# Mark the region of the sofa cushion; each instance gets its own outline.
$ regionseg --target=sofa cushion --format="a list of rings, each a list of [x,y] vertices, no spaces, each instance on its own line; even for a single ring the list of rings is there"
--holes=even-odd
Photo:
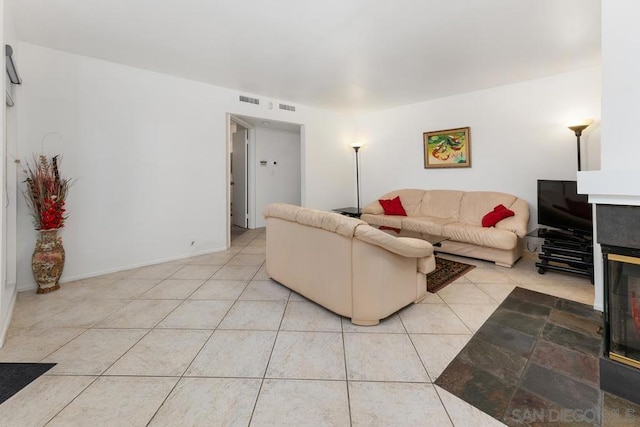
[[[402,228],[402,220],[408,217],[395,216],[391,216],[380,214],[371,214],[363,213],[360,218],[367,223],[374,226],[385,226],[395,228]]]
[[[441,235],[442,227],[447,224],[452,222],[451,220],[443,218],[429,217],[408,217],[402,219],[401,226],[403,230],[421,233]]]
[[[321,228],[341,235],[347,237],[353,237],[355,230],[358,225],[366,224],[365,222],[359,219],[350,217],[336,213],[331,212],[329,213],[325,213],[322,223]]]
[[[337,213],[314,210],[297,206],[281,203],[268,204],[263,211],[263,216],[266,218],[273,217],[337,233],[346,237],[353,237],[356,226],[367,223],[362,220],[341,215]]]
[[[295,222],[305,225],[311,226],[317,228],[321,228],[325,217],[326,212],[323,212],[311,209],[301,209],[296,216]]]
[[[495,228],[483,228],[476,225],[461,223],[454,223],[443,226],[442,231],[442,235],[456,241],[494,248],[510,250],[516,247],[517,243],[517,236],[512,232]]]
[[[504,205],[501,204],[494,207],[493,211],[492,211],[483,216],[482,221],[482,227],[492,227],[502,220],[515,215],[515,213],[511,210],[507,209]]]
[[[265,218],[271,217],[275,217],[290,221],[295,222],[297,214],[303,209],[298,206],[282,203],[274,203],[266,206],[262,213]]]
[[[392,199],[396,197],[399,197],[403,207],[408,216],[418,215],[422,198],[425,190],[413,189],[401,189],[383,195],[378,199]],[[375,212],[370,212],[369,205],[362,211],[365,213],[373,213]],[[379,202],[372,203],[379,206]]]
[[[487,212],[492,211],[495,206],[501,204],[508,208],[515,202],[516,197],[508,194],[496,192],[479,192],[467,192],[463,195],[460,206],[459,222],[481,226],[483,217]]]
[[[452,190],[428,190],[424,192],[421,202],[420,211],[414,216],[442,218],[450,219],[452,221],[457,221],[459,216],[460,205],[464,192]]]
[[[395,237],[368,225],[360,225],[355,229],[354,237],[367,243],[375,245],[394,253],[407,257],[420,258],[432,255],[433,251],[433,246],[426,241],[419,239],[400,237]]]
[[[407,216],[407,214],[401,203],[399,196],[394,197],[396,198],[390,199],[382,199],[378,200],[384,211],[384,215],[388,215]]]

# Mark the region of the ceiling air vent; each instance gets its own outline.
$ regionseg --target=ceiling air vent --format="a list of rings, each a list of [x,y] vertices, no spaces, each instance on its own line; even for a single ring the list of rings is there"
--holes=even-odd
[[[255,98],[247,97],[249,96],[244,96],[240,95],[239,98],[240,101],[257,105],[259,105],[260,102],[259,99]]]
[[[288,105],[284,104],[279,104],[279,109],[289,111],[295,112],[296,110],[295,106]]]

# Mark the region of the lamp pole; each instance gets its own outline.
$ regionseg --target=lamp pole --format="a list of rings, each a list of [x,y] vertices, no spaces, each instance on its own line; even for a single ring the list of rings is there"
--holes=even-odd
[[[361,146],[359,145],[354,145],[353,148],[355,150],[356,170],[356,174],[357,196],[357,213],[360,214],[360,196],[359,175],[359,162],[358,157],[359,150]]]
[[[578,167],[578,171],[581,171],[581,159],[580,138],[583,130],[587,128],[590,124],[581,124],[583,125],[569,126],[569,129],[573,130],[577,138],[577,155]]]

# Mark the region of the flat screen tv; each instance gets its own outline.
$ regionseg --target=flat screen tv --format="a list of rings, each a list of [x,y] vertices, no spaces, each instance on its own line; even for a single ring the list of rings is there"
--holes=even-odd
[[[592,206],[588,201],[588,195],[577,194],[577,181],[546,180],[538,180],[537,197],[538,195],[538,224],[582,234],[592,235]]]

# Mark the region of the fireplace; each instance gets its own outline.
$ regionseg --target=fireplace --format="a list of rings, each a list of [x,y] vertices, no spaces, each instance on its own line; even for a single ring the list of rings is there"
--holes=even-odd
[[[607,246],[603,246],[605,285],[605,354],[611,359],[636,368],[640,368],[640,250]]]
[[[600,362],[600,385],[601,389],[640,404],[640,229],[637,225],[640,220],[640,206],[596,205],[598,241],[602,246],[604,290],[603,301],[604,314],[603,353]]]

